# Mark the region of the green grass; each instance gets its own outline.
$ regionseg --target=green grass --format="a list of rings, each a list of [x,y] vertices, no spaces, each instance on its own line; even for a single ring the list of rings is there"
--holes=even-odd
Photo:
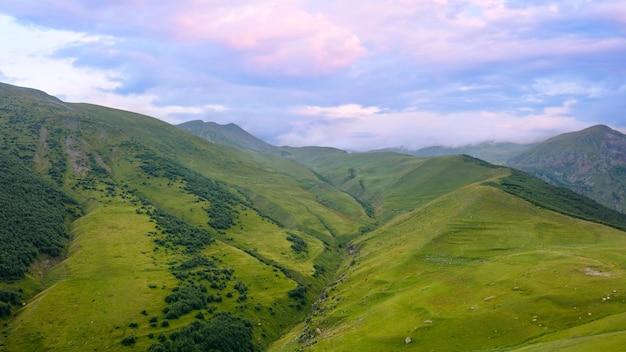
[[[490,183],[492,185],[527,200],[536,205],[568,215],[604,224],[615,227],[619,229],[626,230],[626,216],[622,213],[604,206],[586,197],[565,188],[558,188],[531,176],[519,170],[511,169],[510,175],[496,182]]]
[[[353,266],[346,266],[346,276],[327,293],[328,298],[306,328],[316,343],[304,350],[321,351],[361,350],[366,351],[391,350],[456,350],[460,351],[497,350],[523,345],[535,339],[626,312],[621,296],[626,297],[625,256],[620,250],[626,243],[623,232],[544,210],[492,188],[481,186],[468,186],[434,201],[423,208],[402,216],[357,241],[360,249]],[[276,350],[298,346],[295,337],[302,333],[301,329],[293,332],[288,344],[276,345]],[[612,300],[602,301],[609,293],[614,295]],[[410,336],[413,342],[408,345],[403,341]],[[321,336],[313,331],[321,329]]]
[[[457,188],[479,181],[485,181],[505,174],[508,169],[497,167],[467,156],[450,156],[434,158],[418,158],[406,155],[390,153],[339,154],[335,153],[310,161],[306,164],[338,187],[370,207],[374,216],[381,222],[385,222],[397,215],[417,208]]]
[[[246,303],[249,307],[246,316],[255,326],[255,342],[262,346],[267,345],[267,340],[271,341],[278,338],[293,322],[298,313],[293,308],[289,307],[290,302],[286,293],[298,286],[296,282],[288,278],[279,270],[274,267],[261,262],[234,247],[219,242],[203,252],[207,255],[215,256],[225,261],[234,269],[237,279],[245,282],[249,289]],[[238,305],[234,298],[224,302],[218,309],[239,312]]]
[[[197,310],[172,320],[169,327],[150,327],[149,319],[154,316],[163,322],[166,297],[178,286],[206,284],[208,294],[222,294],[224,301],[208,305],[251,321],[256,345],[274,351],[297,350],[501,350],[585,347],[595,343],[607,350],[624,340],[621,328],[626,311],[625,246],[624,232],[550,211],[596,220],[592,207],[575,207],[580,212],[572,213],[567,199],[560,198],[554,188],[541,188],[530,178],[516,184],[522,191],[547,195],[532,204],[492,186],[509,174],[509,169],[496,167],[466,156],[419,158],[391,153],[352,154],[328,148],[280,149],[290,160],[216,146],[160,121],[136,114],[85,104],[66,104],[44,95],[18,89],[0,96],[2,148],[62,188],[82,204],[86,215],[71,224],[72,241],[65,260],[50,269],[37,270],[12,286],[23,288],[28,304],[6,321],[2,342],[6,351],[71,350],[146,350],[153,342],[147,334],[168,334],[193,322]],[[158,228],[147,212],[157,209],[173,219],[170,226],[203,228],[215,238],[214,244],[196,247],[154,242],[176,229]],[[233,226],[219,231],[208,226],[211,200],[199,200],[188,185],[199,186],[219,185],[220,201],[233,211]],[[213,287],[199,273],[212,265],[233,273],[217,280],[226,287]],[[175,272],[174,268],[202,254],[207,261],[198,268]],[[305,302],[289,297],[290,290],[307,288]],[[296,252],[286,237],[295,235],[305,241]],[[133,335],[138,337],[135,348],[122,346],[122,338]],[[158,172],[142,169],[146,161],[138,155],[149,155]],[[239,281],[247,286],[247,299],[237,302]],[[176,171],[171,178],[153,176],[164,171]],[[206,321],[211,318],[210,306],[201,309]]]
[[[148,323],[139,312],[146,310],[152,314],[159,313],[164,306],[163,298],[166,291],[161,287],[171,287],[176,283],[165,264],[168,257],[153,253],[154,243],[145,233],[154,230],[154,224],[150,222],[148,216],[135,214],[133,205],[114,199],[109,204],[99,205],[88,214],[74,223],[72,231],[74,237],[68,258],[47,275],[55,277],[53,285],[47,288],[37,296],[22,310],[9,327],[9,335],[5,343],[8,351],[63,349],[82,351],[86,349],[107,347],[111,350],[124,350],[119,341],[126,335],[132,332],[141,337],[137,345],[147,346]],[[128,324],[135,321],[140,323],[139,329],[129,330]],[[152,284],[158,284],[158,289],[148,288]]]

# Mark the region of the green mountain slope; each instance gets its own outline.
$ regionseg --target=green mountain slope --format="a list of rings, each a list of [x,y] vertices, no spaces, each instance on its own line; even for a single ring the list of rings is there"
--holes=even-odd
[[[29,266],[40,256],[59,257],[63,252],[68,242],[69,232],[67,226],[68,222],[80,212],[75,201],[66,195],[50,182],[44,179],[38,174],[22,165],[19,160],[0,151],[0,162],[3,166],[0,170],[0,203],[0,254],[0,280],[7,281],[13,281],[23,278]]]
[[[468,156],[450,156],[435,158],[418,158],[401,154],[376,152],[370,153],[339,154],[334,153],[312,160],[302,161],[335,185],[353,196],[368,207],[379,219],[385,221],[397,215],[421,206],[449,192],[465,185],[503,174],[506,168],[499,168]]]
[[[93,105],[66,103],[38,91],[0,84],[0,157],[7,157],[1,177],[18,173],[29,196],[21,196],[14,187],[0,188],[1,197],[23,205],[32,199],[47,200],[34,190],[40,189],[55,202],[62,247],[52,254],[39,248],[24,265],[24,277],[0,282],[0,318],[4,325],[0,341],[5,351],[74,350],[150,351],[207,350],[501,350],[505,348],[538,348],[564,342],[575,330],[582,347],[597,334],[613,335],[606,340],[620,343],[622,329],[609,327],[624,317],[620,299],[624,286],[624,215],[610,211],[584,197],[577,198],[528,175],[463,155],[426,158],[391,153],[349,153],[331,148],[280,148],[277,154],[249,150],[232,137],[235,148],[220,146],[151,117]],[[11,216],[22,220],[26,216],[5,206]],[[14,249],[4,246],[2,257]]]
[[[44,289],[37,297],[22,297],[30,301],[7,328],[5,345],[7,350],[41,350],[58,348],[72,342],[75,350],[96,346],[123,349],[123,342],[144,350],[157,341],[159,334],[167,336],[202,316],[207,321],[221,310],[255,323],[253,343],[262,347],[304,316],[303,306],[332,276],[344,255],[339,248],[343,237],[352,235],[371,222],[360,205],[349,196],[329,186],[306,168],[294,163],[288,171],[277,172],[256,162],[247,154],[208,143],[165,123],[142,115],[86,104],[68,104],[34,90],[2,85],[0,99],[0,128],[3,138],[2,150],[56,184],[85,209],[85,215],[71,224],[70,234],[73,238],[64,261],[39,277],[28,274],[25,279],[11,284],[15,288],[43,285]],[[46,258],[39,256],[36,267]],[[81,307],[79,316],[73,307]]]
[[[221,125],[213,122],[205,122],[197,120],[187,122],[177,125],[177,127],[208,140],[213,143],[244,150],[249,150],[271,154],[277,154],[278,148],[262,141],[234,124]]]
[[[624,233],[545,210],[493,187],[472,184],[454,191],[402,216],[355,241],[353,259],[336,282],[321,295],[309,320],[273,346],[271,350],[280,351],[301,348],[305,351],[378,351],[382,350],[497,351],[557,339],[573,347],[585,337],[593,339],[597,332],[620,332],[618,337],[605,344],[612,350],[618,349],[625,333],[624,326],[614,323],[622,321],[626,307],[623,303],[626,286],[623,269],[626,262]],[[559,343],[545,343],[537,346],[559,346]]]
[[[619,132],[602,125],[597,125],[581,131],[564,134],[548,140],[507,161],[507,165],[521,169],[553,184],[568,188],[580,193],[621,212],[625,212],[626,181],[626,136]]]

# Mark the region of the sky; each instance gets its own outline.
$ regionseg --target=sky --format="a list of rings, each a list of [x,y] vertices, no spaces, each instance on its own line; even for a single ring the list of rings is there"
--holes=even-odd
[[[236,124],[271,144],[295,146],[318,145],[357,151],[396,147],[415,149],[432,145],[459,146],[487,141],[534,142],[601,123],[626,133],[626,1],[620,0],[334,0],[24,0],[16,1],[0,0],[0,82],[39,89],[70,102],[85,102],[143,113],[175,125],[192,119]]]

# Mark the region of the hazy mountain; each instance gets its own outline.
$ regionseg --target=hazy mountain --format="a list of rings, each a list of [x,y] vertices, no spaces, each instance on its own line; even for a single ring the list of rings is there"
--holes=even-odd
[[[198,120],[186,122],[176,126],[181,129],[206,139],[214,143],[239,149],[256,151],[271,154],[277,154],[277,147],[269,144],[254,136],[241,128],[237,125],[232,123],[224,125],[218,124],[214,122],[205,122]]]
[[[540,144],[520,144],[501,142],[487,142],[459,147],[432,146],[413,151],[400,148],[381,149],[373,152],[392,152],[423,157],[429,157],[466,154],[499,165],[506,165],[522,169],[546,181],[558,186],[567,188],[591,198],[607,206],[623,212],[626,193],[626,182],[622,175],[624,166],[624,151],[622,134],[605,126],[594,126],[586,132],[581,131],[558,136]],[[280,147],[272,146],[251,135],[234,124],[224,126],[209,122],[196,121],[178,126],[186,130],[219,144],[235,147],[242,150],[250,150],[306,162],[326,153],[346,153],[333,148],[308,147],[302,148]],[[564,150],[567,155],[557,155]],[[594,145],[600,146],[593,151]]]
[[[351,153],[331,148],[280,148],[278,155],[250,151],[266,148],[235,127],[229,127],[231,148],[218,145],[151,117],[94,105],[66,103],[39,91],[0,84],[0,183],[0,268],[13,270],[0,280],[0,319],[4,325],[0,340],[4,351],[88,350],[135,351],[226,350],[230,351],[417,350],[544,350],[573,347],[583,350],[600,343],[608,350],[621,348],[626,338],[624,297],[626,284],[626,216],[566,189],[556,187],[520,171],[490,164],[469,156],[418,157],[390,152]]]
[[[533,144],[520,144],[505,142],[484,142],[478,144],[455,147],[434,146],[424,148],[414,151],[402,151],[412,155],[425,157],[430,156],[439,156],[450,155],[465,154],[499,165],[504,165],[507,160],[529,149]]]
[[[564,134],[550,139],[531,148],[517,156],[510,159],[506,164],[526,171],[555,185],[566,187],[591,198],[614,209],[624,212],[626,208],[625,200],[626,196],[626,135],[603,125],[597,125],[580,131]]]
[[[205,122],[197,120],[178,124],[177,127],[197,136],[201,137],[213,143],[238,149],[244,151],[252,151],[270,155],[278,156],[289,159],[296,159],[309,160],[328,153],[345,153],[345,151],[329,147],[318,147],[314,146],[302,147],[275,146],[265,142],[246,131],[237,125],[232,123],[223,125],[213,122]]]
[[[265,142],[232,123],[224,125],[196,120],[176,125],[181,129],[206,139],[214,143],[239,149],[298,159],[303,154],[309,154],[311,150],[320,147],[311,147],[299,148],[274,146]],[[530,148],[533,144],[519,144],[504,142],[484,142],[478,144],[455,147],[434,146],[413,150],[409,150],[402,148],[392,148],[376,150],[372,152],[393,152],[425,157],[466,154],[498,165],[502,165],[511,158]],[[331,150],[335,148],[321,148]]]

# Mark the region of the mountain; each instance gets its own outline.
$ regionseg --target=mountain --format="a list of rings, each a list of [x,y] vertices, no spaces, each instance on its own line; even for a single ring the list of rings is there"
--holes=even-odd
[[[566,187],[591,198],[605,205],[622,212],[626,212],[626,135],[603,125],[596,125],[580,131],[557,136],[535,146],[507,161],[507,165],[524,170],[546,181],[559,186]]]
[[[277,154],[277,148],[257,138],[241,128],[237,125],[232,123],[224,125],[221,125],[214,122],[205,122],[198,120],[186,122],[176,126],[188,132],[206,139],[217,144],[244,150],[249,150],[271,154]]]
[[[608,210],[587,198],[566,189],[557,188],[520,171],[492,165],[468,156],[450,156],[434,158],[418,158],[390,153],[356,153],[343,156],[329,155],[306,164],[336,186],[371,206],[379,225],[350,242],[351,262],[338,273],[336,281],[326,288],[314,303],[311,318],[271,346],[271,351],[284,351],[304,347],[305,352],[344,349],[369,351],[410,349],[419,350],[493,351],[524,346],[558,346],[575,331],[583,331],[586,337],[597,327],[593,341],[607,340],[607,345],[614,349],[626,336],[622,333],[612,336],[611,320],[619,321],[626,316],[613,310],[615,306],[602,305],[620,292],[613,280],[623,269],[593,261],[611,252],[624,259],[622,232],[579,220],[579,215],[601,209],[603,214],[623,220],[623,214]],[[592,249],[601,237],[599,252]]]
[[[187,122],[177,125],[178,128],[205,139],[216,144],[237,149],[244,151],[251,151],[271,155],[278,156],[289,159],[298,159],[307,160],[328,153],[345,153],[345,151],[329,147],[316,147],[314,146],[297,148],[284,146],[275,146],[265,142],[249,133],[237,125],[232,123],[223,125],[213,122],[205,122],[198,120]]]
[[[485,142],[477,144],[455,147],[434,146],[419,149],[415,151],[403,151],[409,154],[417,156],[441,156],[448,155],[465,154],[499,165],[504,165],[506,161],[532,147],[532,144],[519,144],[507,142]]]
[[[0,207],[15,223],[2,220],[2,258],[14,258],[16,273],[4,277],[0,295],[2,317],[18,315],[7,323],[1,342],[7,351],[34,351],[64,347],[81,351],[87,348],[125,350],[125,343],[145,351],[152,345],[165,346],[157,337],[161,334],[173,343],[173,337],[207,328],[193,323],[204,315],[208,325],[217,312],[229,313],[218,326],[233,331],[244,325],[245,342],[264,347],[306,316],[306,304],[330,279],[346,256],[341,247],[355,234],[374,223],[357,201],[326,183],[303,165],[280,159],[273,165],[261,164],[245,153],[213,144],[156,119],[137,114],[88,104],[68,104],[39,91],[2,84],[0,88],[0,154],[4,157],[2,179],[7,180],[0,199],[13,201]],[[39,233],[15,229],[28,224],[30,217],[42,218],[30,228]],[[47,232],[58,228],[51,240],[54,250],[40,240],[48,236]],[[41,207],[29,202],[41,195]],[[54,199],[61,200],[61,208],[55,207]],[[218,329],[210,334],[229,333]]]
[[[213,122],[206,122],[195,120],[176,125],[181,129],[205,139],[213,143],[246,151],[252,151],[294,159],[305,158],[314,150],[322,151],[339,151],[334,148],[312,147],[299,148],[280,146],[275,146],[265,142],[249,133],[234,123],[223,125]],[[520,144],[504,142],[484,142],[479,144],[456,147],[433,146],[414,150],[409,150],[402,148],[391,148],[371,151],[375,152],[390,152],[425,157],[455,155],[465,154],[499,165],[504,165],[506,161],[528,149],[534,145],[530,144]]]
[[[624,293],[626,285],[626,216],[566,189],[555,187],[523,172],[464,155],[423,157],[387,152],[351,153],[331,148],[280,148],[279,155],[222,146],[145,115],[88,104],[67,103],[39,91],[0,84],[0,171],[1,258],[13,274],[0,278],[0,343],[5,351],[85,350],[150,351],[213,350],[219,351],[428,350],[549,350],[564,346],[583,350],[593,343],[615,350],[626,340]]]

